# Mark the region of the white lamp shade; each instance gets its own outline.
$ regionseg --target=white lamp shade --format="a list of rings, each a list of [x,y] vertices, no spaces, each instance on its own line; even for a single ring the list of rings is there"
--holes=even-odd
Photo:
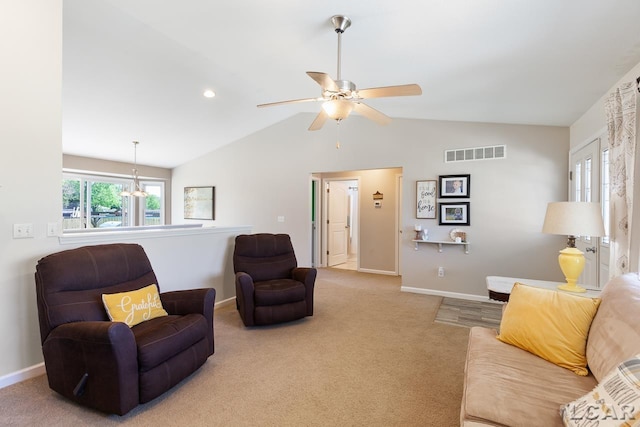
[[[605,235],[600,203],[590,202],[552,202],[548,204],[542,231],[542,233],[572,236],[588,236],[599,237]]]
[[[327,101],[322,104],[322,107],[330,118],[336,120],[341,120],[346,118],[350,114],[354,107],[354,104],[350,101],[339,99],[334,99],[336,100]]]

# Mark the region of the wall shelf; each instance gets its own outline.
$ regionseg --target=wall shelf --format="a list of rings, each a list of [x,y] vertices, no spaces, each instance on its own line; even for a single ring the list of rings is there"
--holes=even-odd
[[[469,254],[469,242],[465,242],[443,241],[421,240],[412,239],[415,244],[415,250],[417,251],[419,247],[419,243],[424,243],[438,245],[438,252],[443,253],[443,245],[454,245],[463,246],[465,254]]]

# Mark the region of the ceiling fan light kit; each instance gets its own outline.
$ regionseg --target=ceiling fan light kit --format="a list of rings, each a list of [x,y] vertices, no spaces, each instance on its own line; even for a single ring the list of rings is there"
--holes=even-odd
[[[339,122],[345,119],[353,111],[381,125],[385,125],[391,122],[391,118],[379,111],[363,103],[362,100],[372,98],[421,95],[422,91],[419,85],[412,84],[382,87],[357,90],[356,85],[351,81],[341,79],[341,37],[345,30],[351,26],[351,21],[348,17],[341,15],[334,15],[331,20],[338,38],[337,79],[332,79],[327,73],[308,71],[308,75],[321,86],[321,96],[317,98],[310,98],[282,101],[258,105],[258,107],[264,107],[294,103],[317,101],[323,102],[322,108],[310,126],[309,130],[320,130],[328,117]]]
[[[335,99],[333,100],[327,101],[322,104],[322,107],[327,114],[330,119],[337,120],[342,120],[348,117],[354,108],[354,104],[349,101],[341,99]]]

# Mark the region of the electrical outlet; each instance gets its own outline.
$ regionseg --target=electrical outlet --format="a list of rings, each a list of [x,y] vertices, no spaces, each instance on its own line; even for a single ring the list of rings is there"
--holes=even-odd
[[[443,278],[445,275],[444,267],[438,267],[438,277]]]
[[[285,217],[283,216],[277,216],[277,222],[285,222]]]
[[[20,224],[13,224],[13,239],[31,238],[35,237],[34,236],[33,227],[33,223],[24,223]]]

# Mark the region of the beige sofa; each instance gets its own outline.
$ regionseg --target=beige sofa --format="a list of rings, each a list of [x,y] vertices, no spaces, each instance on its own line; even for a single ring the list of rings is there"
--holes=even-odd
[[[496,330],[478,327],[471,328],[466,361],[463,394],[461,409],[461,426],[563,426],[559,407],[590,392],[601,379],[622,362],[640,353],[640,280],[637,272],[613,278],[604,288],[601,295],[601,303],[590,327],[586,349],[586,355],[590,372],[588,376],[580,376],[567,369],[558,366],[526,351],[498,340]]]

